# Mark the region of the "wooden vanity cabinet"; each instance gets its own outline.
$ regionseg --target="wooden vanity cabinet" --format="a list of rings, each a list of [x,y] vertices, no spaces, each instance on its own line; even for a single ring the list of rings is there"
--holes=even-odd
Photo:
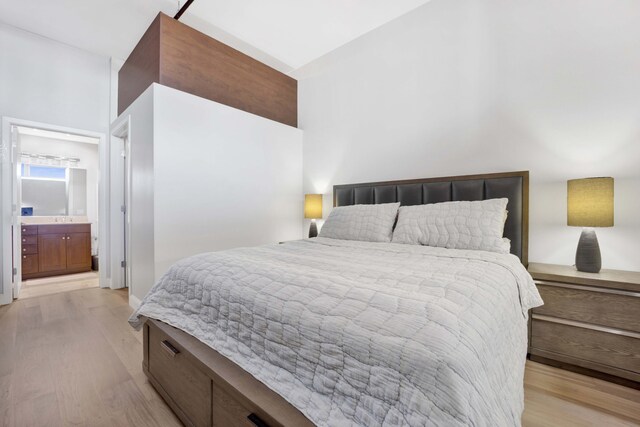
[[[38,235],[39,272],[53,272],[62,270],[66,270],[66,234],[50,234],[46,235]]]
[[[37,278],[58,275],[82,272],[91,270],[91,224],[47,224],[45,225],[36,225],[22,226],[22,275],[23,279]]]
[[[90,233],[85,233],[78,232],[74,233],[68,233],[66,237],[66,259],[67,269],[82,269],[83,271],[87,271],[91,269],[91,242]]]

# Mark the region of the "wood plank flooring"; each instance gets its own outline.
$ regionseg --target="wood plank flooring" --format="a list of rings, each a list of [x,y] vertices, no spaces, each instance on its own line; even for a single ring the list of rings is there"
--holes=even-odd
[[[142,371],[142,334],[133,330],[126,321],[131,311],[127,302],[127,290],[120,291],[93,288],[18,300],[8,306],[0,307],[0,426],[26,427],[31,426],[176,426],[182,425],[147,381]]]
[[[600,426],[604,427],[627,426],[640,426],[640,390],[633,389],[527,360],[525,376],[525,410],[523,416],[523,426],[531,427],[576,426]]]
[[[99,427],[124,426],[180,426],[179,422],[142,373],[142,334],[131,329],[126,320],[131,312],[127,302],[127,292],[92,288],[19,300],[8,306],[0,307],[0,426],[22,427],[33,426],[95,426]],[[640,391],[528,361],[525,382],[525,410],[522,421],[524,427],[593,426],[640,426]]]
[[[34,279],[30,279],[23,281],[19,297],[21,299],[47,295],[63,292],[73,291],[74,290],[99,287],[99,273],[92,271],[91,272],[81,273],[43,278]]]

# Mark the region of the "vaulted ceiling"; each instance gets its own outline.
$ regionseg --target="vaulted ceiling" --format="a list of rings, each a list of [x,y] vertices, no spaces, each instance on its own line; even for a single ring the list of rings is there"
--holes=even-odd
[[[386,23],[429,1],[423,0],[195,0],[181,21],[246,53],[284,72],[289,72]],[[178,1],[162,0],[7,0],[0,2],[0,21],[95,53],[121,59],[126,58],[157,13],[161,11],[172,16],[180,9]]]

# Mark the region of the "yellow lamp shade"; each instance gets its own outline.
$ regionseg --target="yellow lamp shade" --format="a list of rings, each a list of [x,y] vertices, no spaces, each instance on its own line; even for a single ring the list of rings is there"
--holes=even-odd
[[[305,197],[304,213],[304,217],[308,219],[322,219],[322,194],[306,194]]]
[[[614,225],[614,179],[610,177],[600,177],[598,178],[590,178],[570,180],[567,181],[567,224],[570,226],[593,227],[610,227]]]

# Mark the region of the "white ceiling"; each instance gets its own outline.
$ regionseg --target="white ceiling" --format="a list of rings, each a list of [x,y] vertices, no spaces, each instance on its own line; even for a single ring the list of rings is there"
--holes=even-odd
[[[180,20],[284,72],[294,70],[381,25],[392,20],[429,1],[425,0],[196,0]],[[0,20],[7,23],[86,50],[120,59],[126,58],[159,10],[173,16],[178,9],[178,1],[168,0],[1,0],[0,5]]]

